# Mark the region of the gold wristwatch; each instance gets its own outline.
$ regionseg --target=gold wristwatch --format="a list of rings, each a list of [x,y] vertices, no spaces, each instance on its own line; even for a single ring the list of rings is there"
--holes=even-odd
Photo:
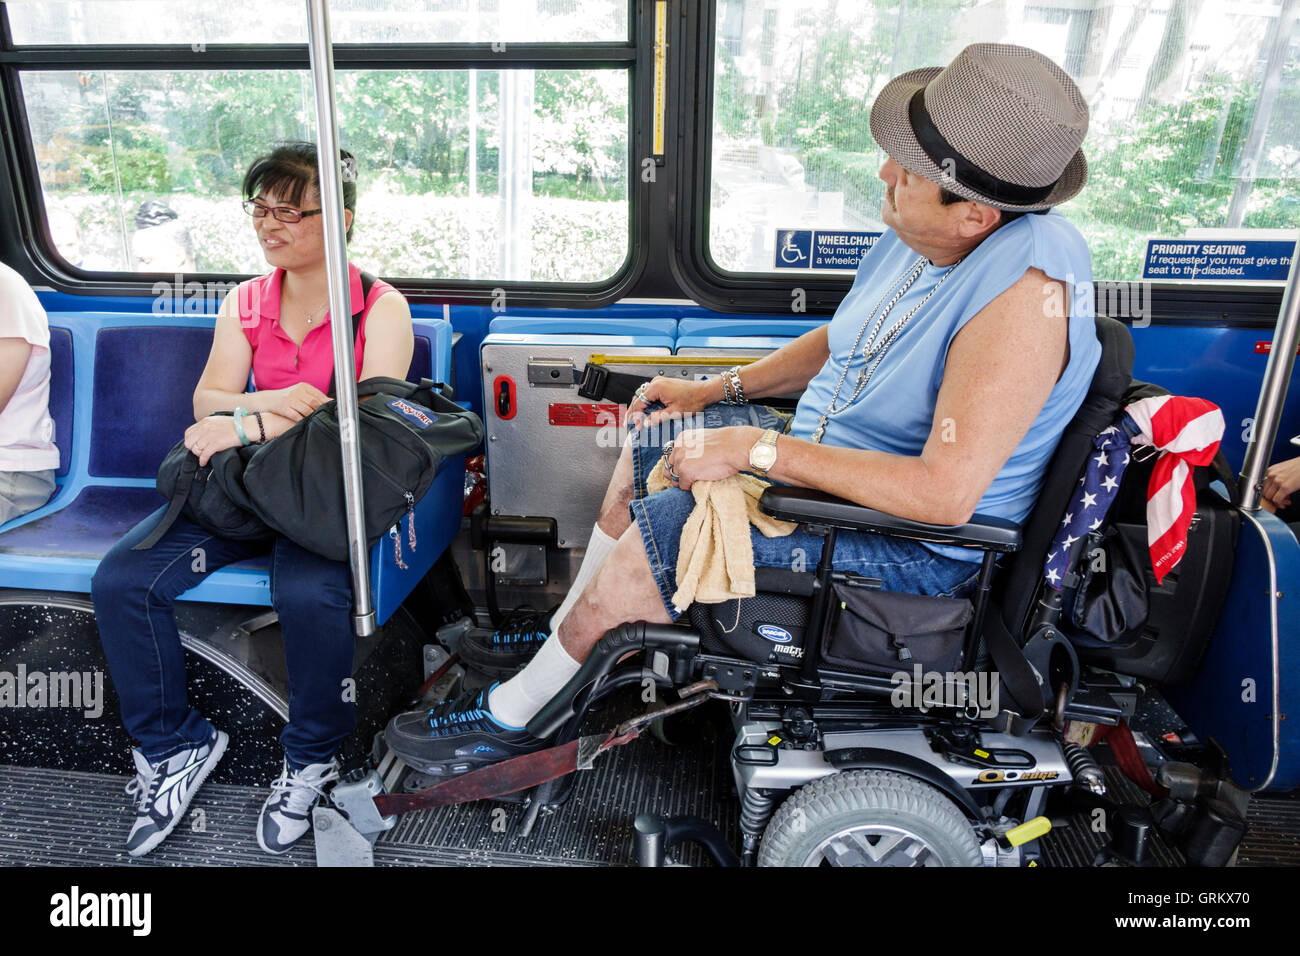
[[[749,469],[760,476],[766,476],[767,472],[775,465],[777,458],[777,449],[776,445],[778,432],[768,428],[749,450]]]

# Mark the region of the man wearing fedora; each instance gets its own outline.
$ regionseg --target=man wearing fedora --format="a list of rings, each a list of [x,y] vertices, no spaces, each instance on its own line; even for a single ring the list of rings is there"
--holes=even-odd
[[[387,742],[409,764],[436,772],[456,772],[543,747],[522,728],[569,678],[608,629],[631,621],[672,622],[681,614],[673,604],[681,529],[695,504],[690,485],[747,471],[777,482],[814,488],[902,517],[942,525],[963,524],[976,511],[1021,522],[1029,515],[1059,437],[1084,398],[1099,358],[1090,298],[1076,303],[1071,283],[1091,283],[1091,258],[1082,236],[1053,208],[1078,193],[1087,178],[1081,146],[1088,126],[1088,107],[1072,80],[1053,62],[1029,48],[979,43],[964,49],[948,67],[913,70],[894,79],[879,93],[870,116],[872,135],[888,157],[878,173],[887,186],[881,214],[888,229],[862,260],[852,288],[829,323],[751,365],[700,382],[655,378],[630,405],[636,428],[625,445],[574,587],[550,621],[550,636],[518,675],[478,693],[393,719]],[[979,553],[861,533],[839,534],[835,567],[881,579],[886,589],[933,595],[963,595],[975,582]],[[802,531],[768,539],[751,528],[756,565],[784,567],[818,561],[822,538]],[[804,390],[793,419],[750,401]],[[647,495],[646,475],[661,458],[675,487]]]

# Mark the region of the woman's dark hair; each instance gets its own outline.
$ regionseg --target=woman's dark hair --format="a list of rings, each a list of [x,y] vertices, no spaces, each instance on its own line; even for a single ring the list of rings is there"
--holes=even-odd
[[[316,146],[308,142],[287,142],[277,146],[269,153],[254,160],[245,174],[242,189],[246,199],[252,199],[260,193],[273,192],[282,200],[300,208],[304,194],[310,186],[320,195],[320,189]],[[357,166],[354,156],[341,148],[340,155],[343,170],[342,187],[344,208],[353,212],[355,224]],[[345,236],[350,241],[353,229],[350,225]]]

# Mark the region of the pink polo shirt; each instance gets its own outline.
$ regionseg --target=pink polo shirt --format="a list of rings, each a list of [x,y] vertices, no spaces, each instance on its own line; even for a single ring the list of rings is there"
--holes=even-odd
[[[253,384],[256,389],[279,389],[307,381],[325,393],[328,389],[334,365],[330,313],[310,327],[301,344],[295,343],[280,325],[280,294],[283,269],[276,269],[268,275],[244,282],[238,287],[241,325],[253,351],[252,374]],[[365,318],[376,300],[394,288],[381,280],[375,280],[360,316],[355,343],[355,377],[359,380],[363,364],[365,341]],[[350,298],[354,305],[361,300],[362,286],[359,268],[350,264]]]

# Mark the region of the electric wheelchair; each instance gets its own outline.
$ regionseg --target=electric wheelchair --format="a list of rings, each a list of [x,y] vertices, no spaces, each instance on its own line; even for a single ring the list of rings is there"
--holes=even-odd
[[[1105,776],[1087,749],[1063,736],[1066,721],[1115,726],[1134,714],[1140,689],[1102,649],[1092,654],[1107,670],[1086,669],[1061,624],[1069,594],[1044,586],[1044,560],[1100,433],[1117,422],[1132,390],[1133,343],[1125,325],[1102,317],[1095,324],[1104,350],[1089,391],[1057,447],[1035,509],[1023,529],[1008,521],[976,515],[965,526],[941,527],[905,520],[807,489],[772,486],[761,499],[763,511],[824,536],[822,556],[814,571],[756,568],[757,597],[718,605],[693,605],[677,625],[628,624],[609,631],[565,688],[527,725],[532,734],[561,743],[575,740],[587,709],[620,687],[651,681],[677,692],[668,714],[715,697],[729,701],[735,736],[730,761],[741,804],[742,847],[735,853],[718,831],[697,818],[639,817],[635,825],[638,861],[661,866],[674,842],[699,841],[723,865],[1037,865],[1036,841],[1051,825],[1043,814],[1050,789],[1062,786],[1097,795],[1105,793]],[[969,601],[898,594],[904,606],[861,607],[861,597],[879,591],[879,581],[835,571],[832,558],[836,536],[849,529],[980,550],[984,554]],[[876,642],[858,657],[835,620],[854,612],[865,615]],[[1169,636],[1185,666],[1192,666],[1207,634]],[[1077,584],[1090,557],[1087,537],[1073,546],[1065,583]],[[1215,540],[1218,576],[1231,558],[1232,540]],[[534,807],[553,798],[561,783],[550,783],[532,795]],[[1213,621],[1219,607],[1196,606]]]

